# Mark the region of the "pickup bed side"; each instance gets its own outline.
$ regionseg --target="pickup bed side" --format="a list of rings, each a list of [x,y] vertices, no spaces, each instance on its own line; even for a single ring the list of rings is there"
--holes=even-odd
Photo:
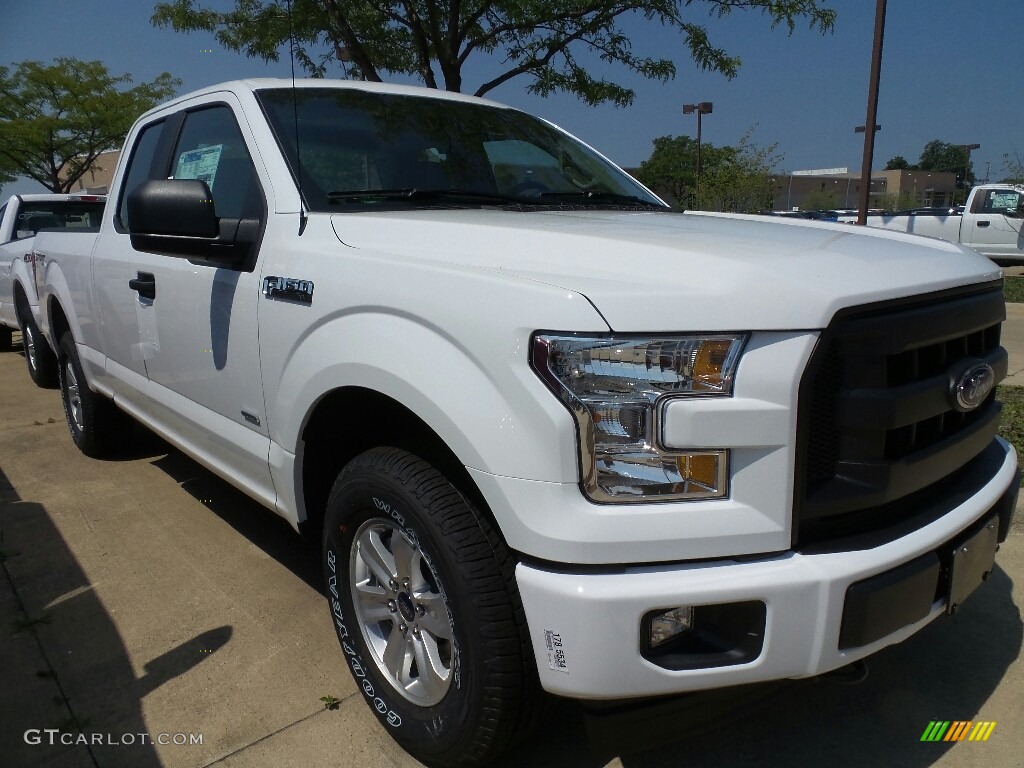
[[[32,194],[12,196],[0,210],[0,344],[9,343],[11,330],[18,329],[22,334],[28,371],[32,380],[40,387],[55,387],[57,382],[56,359],[52,348],[41,331],[34,258],[32,251],[35,237],[40,230],[55,229],[82,235],[97,232],[105,198],[97,195]]]
[[[1021,225],[1024,220],[1024,188],[1007,185],[982,185],[972,189],[963,211],[912,211],[893,214],[868,216],[867,225],[940,239],[968,246],[999,264],[1009,266],[1024,263],[1024,236]],[[842,217],[840,221],[851,222],[856,218]]]

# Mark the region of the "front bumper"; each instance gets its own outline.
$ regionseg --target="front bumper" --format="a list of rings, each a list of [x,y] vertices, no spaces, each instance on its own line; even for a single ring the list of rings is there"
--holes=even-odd
[[[1007,442],[997,439],[1003,460],[989,480],[971,496],[942,517],[902,537],[870,549],[812,554],[791,551],[761,558],[605,568],[573,573],[533,564],[519,563],[516,572],[544,689],[556,694],[587,700],[651,696],[780,679],[814,676],[841,667],[909,637],[946,610],[946,598],[936,599],[922,616],[864,645],[842,649],[841,634],[849,586],[901,567],[933,552],[945,552],[958,539],[1000,509],[1007,518],[1016,494],[1016,452]],[[766,607],[763,643],[756,658],[739,664],[671,670],[642,656],[642,621],[649,612],[685,605],[716,605],[760,600]],[[554,641],[557,655],[549,652]]]

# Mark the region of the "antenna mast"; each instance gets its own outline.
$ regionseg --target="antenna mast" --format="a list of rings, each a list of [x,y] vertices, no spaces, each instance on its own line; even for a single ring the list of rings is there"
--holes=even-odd
[[[294,59],[295,41],[292,18],[292,5],[291,0],[287,0],[289,31],[289,47],[291,74],[293,109],[293,120],[295,133],[296,151],[296,176],[300,201],[300,209],[299,213],[300,219],[298,235],[303,234],[307,221],[304,196],[302,190],[302,171],[298,122]]]

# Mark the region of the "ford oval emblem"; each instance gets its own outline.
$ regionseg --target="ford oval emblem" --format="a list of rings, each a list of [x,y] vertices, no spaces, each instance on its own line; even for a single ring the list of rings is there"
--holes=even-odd
[[[995,384],[995,374],[992,367],[988,364],[979,362],[970,366],[957,377],[953,383],[951,393],[954,407],[961,412],[969,412],[981,405],[992,390]]]

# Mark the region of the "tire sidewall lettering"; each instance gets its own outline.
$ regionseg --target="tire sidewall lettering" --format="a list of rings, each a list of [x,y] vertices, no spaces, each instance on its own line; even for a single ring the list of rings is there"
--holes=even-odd
[[[337,588],[337,555],[333,549],[334,543],[329,538],[326,549],[326,563],[329,570],[328,583],[332,596],[329,600],[337,636],[354,677],[363,692],[381,718],[381,722],[393,728],[400,728],[403,721],[400,715],[391,708],[383,698],[378,695],[372,683],[367,677],[367,667],[358,651],[349,641],[350,635],[345,619]]]

